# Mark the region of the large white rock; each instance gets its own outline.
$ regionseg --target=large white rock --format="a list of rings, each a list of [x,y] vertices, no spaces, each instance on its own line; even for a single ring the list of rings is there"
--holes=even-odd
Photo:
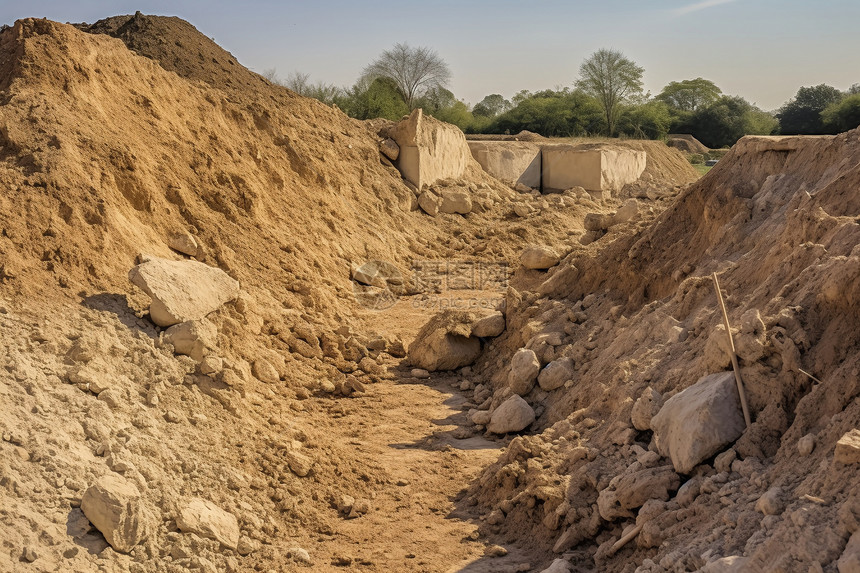
[[[574,362],[570,357],[565,357],[551,362],[539,373],[538,382],[541,388],[546,391],[551,391],[562,387],[568,380],[572,380],[574,376]]]
[[[493,433],[502,434],[521,431],[530,425],[535,419],[535,415],[534,411],[524,399],[515,394],[510,397],[506,400],[497,408],[493,412],[487,429]]]
[[[419,207],[426,213],[432,216],[437,215],[441,210],[443,199],[431,191],[424,191],[418,198]]]
[[[696,465],[718,453],[741,436],[745,426],[733,372],[723,372],[703,377],[692,386],[671,397],[650,421],[658,451],[664,456],[669,457],[678,473],[689,474]]]
[[[191,320],[203,318],[227,302],[236,299],[239,294],[239,283],[221,270],[193,260],[171,260],[151,257],[148,261],[131,268],[128,279],[151,297],[150,315],[155,324],[165,327]]]
[[[522,265],[528,269],[541,270],[548,269],[558,264],[560,259],[559,255],[552,248],[541,246],[531,246],[523,251],[520,258]]]
[[[216,347],[217,335],[217,329],[211,321],[203,318],[196,320],[187,321],[168,327],[164,333],[164,340],[173,345],[175,353],[189,356],[200,363],[208,351]]]
[[[408,357],[413,366],[431,372],[442,370],[453,370],[471,364],[477,359],[481,349],[480,340],[472,335],[472,324],[477,317],[469,312],[449,310],[434,316],[420,331],[408,349]]]
[[[155,519],[145,505],[138,489],[132,482],[118,475],[109,474],[104,476],[86,490],[81,501],[81,510],[90,522],[102,533],[109,544],[117,551],[126,553],[149,536],[155,525]]]
[[[413,111],[409,118],[403,120],[396,125],[392,135],[400,149],[396,165],[405,179],[413,184],[419,189],[443,179],[457,179],[462,176],[468,164],[473,160],[463,132],[455,126],[437,120],[431,117],[425,117],[420,108]]]
[[[853,464],[860,463],[860,429],[853,429],[842,436],[837,443],[834,452],[834,460],[846,464]]]
[[[193,498],[181,509],[176,520],[178,528],[184,532],[191,532],[203,537],[216,540],[224,546],[236,550],[239,541],[240,531],[237,519],[234,515],[220,508],[211,502],[200,498]]]
[[[532,389],[540,371],[541,365],[534,351],[526,348],[520,348],[514,355],[511,362],[511,367],[508,378],[508,384],[511,390],[516,394],[522,396],[528,394]]]

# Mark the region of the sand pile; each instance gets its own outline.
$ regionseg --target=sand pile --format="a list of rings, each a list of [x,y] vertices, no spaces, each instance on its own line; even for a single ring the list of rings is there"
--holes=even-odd
[[[475,370],[493,384],[491,410],[510,395],[517,349],[533,350],[542,368],[568,369],[563,386],[550,390],[541,382],[523,394],[537,415],[537,435],[513,439],[504,455],[470,488],[470,499],[485,506],[485,529],[543,544],[583,571],[724,571],[732,562],[745,571],[835,570],[837,561],[854,559],[848,539],[857,529],[858,472],[852,435],[860,420],[858,395],[858,281],[860,132],[825,138],[743,138],[709,175],[687,189],[654,222],[609,232],[581,254],[572,254],[541,279],[524,273],[513,281],[523,289],[509,292],[508,331],[487,350]],[[735,391],[708,403],[725,408],[710,428],[740,423],[740,430],[687,463],[681,438],[653,417],[663,406],[691,400],[691,392],[680,393],[707,375],[731,370],[725,334],[710,274],[717,271],[725,294],[753,422],[745,431]],[[708,419],[701,404],[686,415],[666,414],[682,425],[681,434],[695,436]],[[620,548],[614,544],[630,531],[633,540]]]

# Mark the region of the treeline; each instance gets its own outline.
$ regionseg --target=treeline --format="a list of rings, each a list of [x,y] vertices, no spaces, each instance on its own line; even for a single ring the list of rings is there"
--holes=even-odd
[[[750,134],[831,134],[849,130],[860,125],[860,83],[845,92],[827,85],[800,88],[795,96],[774,113],[760,109],[740,96],[725,95],[712,81],[701,78],[672,82],[655,95],[643,93],[641,80],[644,70],[618,52],[600,49],[583,63],[574,87],[562,87],[535,92],[523,90],[508,100],[499,94],[491,94],[472,107],[460,100],[446,87],[450,79],[449,67],[432,50],[397,44],[365,68],[359,80],[351,87],[340,88],[330,84],[309,82],[309,75],[295,72],[280,80],[272,69],[264,74],[271,80],[303,95],[336,105],[350,116],[359,119],[385,118],[397,120],[419,106],[428,114],[459,127],[466,133],[485,134],[515,134],[525,130],[549,137],[605,135],[635,138],[662,139],[669,133],[690,133],[710,148],[730,147],[742,136]]]

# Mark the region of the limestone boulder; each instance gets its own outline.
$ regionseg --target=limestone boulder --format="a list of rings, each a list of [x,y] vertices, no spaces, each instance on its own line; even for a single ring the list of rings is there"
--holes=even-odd
[[[497,408],[492,413],[487,429],[492,433],[499,434],[518,432],[529,426],[535,419],[535,412],[523,398],[515,394],[510,397],[506,400]]]
[[[399,147],[399,153],[396,164],[404,179],[421,189],[443,179],[457,179],[461,177],[469,164],[474,161],[462,130],[454,126],[424,115],[420,108],[413,111],[408,118],[400,121],[392,131],[392,136]]]
[[[154,516],[148,508],[134,483],[118,475],[109,474],[104,476],[86,490],[81,500],[81,510],[94,527],[102,533],[109,544],[117,551],[127,553],[151,534],[156,524]]]
[[[541,189],[541,154],[540,145],[535,143],[508,141],[469,141],[468,145],[473,157],[487,173],[505,183],[516,186],[523,186],[528,193],[533,189]]]
[[[236,299],[239,294],[239,283],[221,270],[193,260],[172,260],[153,257],[131,269],[128,279],[151,297],[150,316],[155,324],[166,327],[183,322],[200,319],[221,307],[225,303]]]
[[[560,259],[559,255],[551,248],[543,246],[533,246],[524,250],[520,258],[521,263],[525,268],[535,270],[546,270],[558,264]]]
[[[477,317],[474,313],[462,311],[449,310],[434,316],[419,332],[415,339],[409,347],[407,355],[412,365],[429,372],[444,370],[452,370],[472,364],[477,358],[481,349],[480,340],[472,335],[472,325]]]
[[[541,368],[541,364],[533,350],[521,348],[514,355],[511,361],[511,366],[508,378],[508,385],[513,392],[520,396],[528,394],[533,388]]]
[[[639,202],[634,198],[630,198],[614,213],[611,220],[611,224],[615,225],[623,223],[633,218],[639,212]]]
[[[696,465],[720,452],[744,433],[745,425],[733,372],[723,372],[703,377],[693,385],[668,399],[650,422],[657,448],[662,455],[670,458],[677,473],[689,474]]]
[[[204,318],[179,323],[167,328],[164,334],[164,341],[173,345],[176,354],[189,356],[200,363],[206,354],[216,347],[217,337],[217,329],[213,323]]]
[[[472,335],[478,337],[496,337],[500,335],[504,332],[506,326],[505,315],[499,311],[494,311],[478,319],[472,326]]]
[[[186,255],[194,257],[198,256],[198,254],[200,247],[194,236],[187,232],[179,232],[171,235],[168,244],[171,249]]]
[[[400,151],[399,145],[391,138],[386,138],[380,142],[379,147],[382,154],[392,161],[396,161],[398,159]]]
[[[574,376],[574,362],[570,357],[565,357],[551,362],[539,372],[538,383],[541,388],[546,391],[551,391],[562,387],[568,380],[572,380]]]
[[[180,510],[176,520],[177,526],[181,531],[194,533],[202,537],[216,540],[225,547],[235,550],[238,546],[240,531],[237,519],[234,515],[220,508],[212,502],[199,498],[193,498],[185,504]]]

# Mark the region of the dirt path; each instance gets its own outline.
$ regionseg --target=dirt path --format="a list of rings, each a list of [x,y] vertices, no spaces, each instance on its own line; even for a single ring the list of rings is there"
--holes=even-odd
[[[467,398],[456,388],[463,378],[451,373],[439,373],[422,382],[410,377],[407,369],[399,368],[398,361],[391,361],[390,371],[400,373],[397,378],[368,386],[365,395],[349,400],[329,400],[320,408],[321,422],[335,418],[333,439],[345,439],[373,467],[384,473],[395,486],[374,488],[370,512],[356,519],[345,519],[337,524],[332,539],[323,541],[316,547],[314,571],[342,571],[348,569],[372,571],[446,573],[471,573],[530,570],[528,559],[512,547],[506,547],[507,555],[492,555],[496,540],[482,538],[477,534],[478,512],[457,502],[459,495],[484,467],[495,461],[503,444],[465,431],[466,415],[462,407]],[[436,310],[407,297],[391,309],[368,313],[364,318],[382,334],[397,334],[407,345],[423,324]]]

